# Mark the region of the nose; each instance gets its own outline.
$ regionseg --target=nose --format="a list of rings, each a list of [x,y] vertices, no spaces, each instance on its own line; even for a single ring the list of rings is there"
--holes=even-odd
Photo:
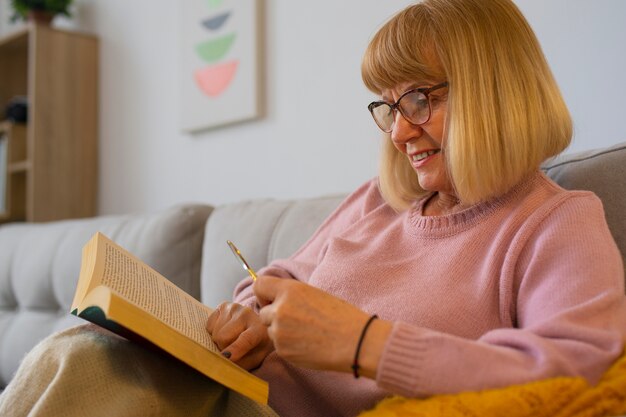
[[[405,119],[399,111],[395,115],[395,120],[393,128],[390,134],[393,142],[397,145],[403,145],[407,143],[420,137],[423,133],[423,129],[421,126],[412,124]]]

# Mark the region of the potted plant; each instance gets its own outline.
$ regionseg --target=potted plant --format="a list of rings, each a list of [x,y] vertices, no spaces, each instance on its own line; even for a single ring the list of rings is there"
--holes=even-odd
[[[12,21],[23,20],[33,21],[39,23],[49,24],[58,13],[70,17],[69,7],[74,0],[11,0],[11,5],[14,12],[11,18]]]

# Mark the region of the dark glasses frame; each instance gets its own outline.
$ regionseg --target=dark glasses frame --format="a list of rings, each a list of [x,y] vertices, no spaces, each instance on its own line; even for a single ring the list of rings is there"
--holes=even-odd
[[[432,111],[429,94],[434,91],[448,86],[448,82],[444,82],[425,89],[422,87],[409,90],[402,94],[395,103],[391,103],[381,100],[372,102],[368,105],[368,109],[378,127],[386,133],[390,133],[392,131],[395,124],[396,114],[397,111],[410,123],[414,125],[421,125],[429,121],[432,113]],[[411,121],[403,112],[399,104],[404,97],[415,92],[418,92],[424,95],[428,103],[428,115],[426,119],[418,123]],[[388,130],[385,129],[377,119],[374,113],[374,110],[381,105],[386,105],[390,107],[393,114],[393,122]]]

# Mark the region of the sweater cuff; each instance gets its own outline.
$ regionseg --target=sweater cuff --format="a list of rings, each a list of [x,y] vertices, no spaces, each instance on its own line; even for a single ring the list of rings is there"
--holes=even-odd
[[[424,388],[425,380],[429,376],[424,373],[424,362],[429,342],[424,336],[427,330],[400,322],[395,322],[382,354],[378,367],[376,379],[378,386],[393,393],[409,397],[421,396],[425,392]]]

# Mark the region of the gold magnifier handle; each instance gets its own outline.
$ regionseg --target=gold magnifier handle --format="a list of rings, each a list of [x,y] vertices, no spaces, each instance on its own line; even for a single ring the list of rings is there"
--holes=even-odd
[[[233,253],[242,265],[243,269],[246,270],[253,280],[256,281],[257,277],[256,273],[249,265],[239,250],[234,244],[232,241],[228,240],[227,239],[227,243]]]

